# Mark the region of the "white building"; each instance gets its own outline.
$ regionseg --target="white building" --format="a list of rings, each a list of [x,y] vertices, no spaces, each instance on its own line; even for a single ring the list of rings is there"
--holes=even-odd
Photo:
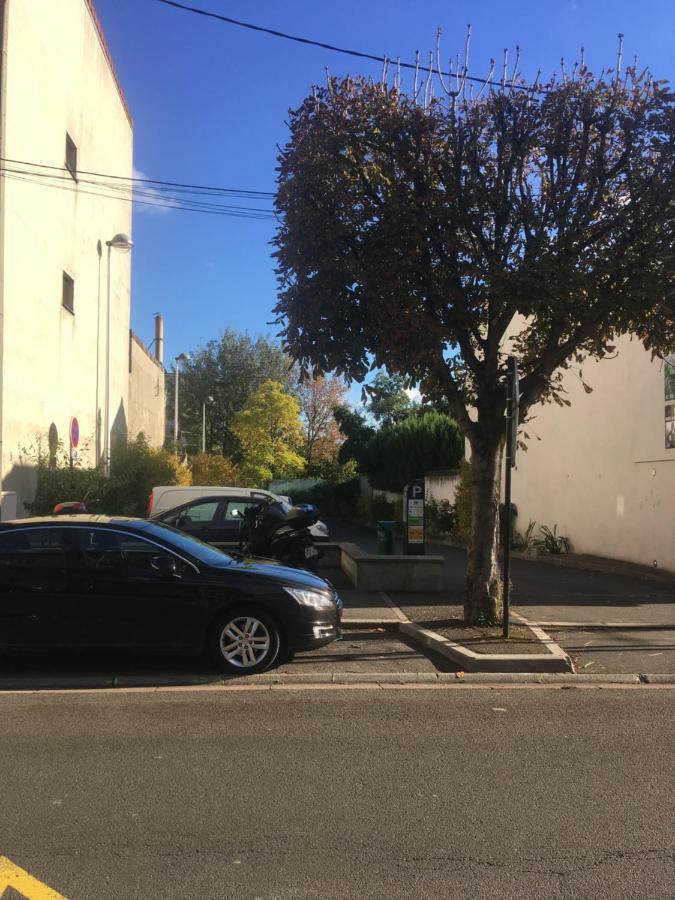
[[[582,364],[583,381],[593,390],[587,394],[577,369],[569,369],[564,383],[571,406],[565,409],[554,404],[535,407],[530,414],[531,421],[522,429],[530,435],[527,452],[520,452],[511,490],[518,512],[516,527],[523,533],[530,520],[551,527],[557,523],[559,533],[570,538],[573,551],[634,562],[675,572],[675,370],[646,351],[637,339],[623,338],[617,342],[616,358]]]
[[[131,234],[131,204],[128,196],[103,187],[92,172],[132,177],[133,123],[92,0],[0,0],[0,33],[2,44],[2,68],[0,76],[0,425],[2,490],[18,492],[18,515],[25,514],[24,503],[32,498],[35,482],[34,457],[35,443],[52,433],[69,453],[72,419],[79,423],[79,461],[91,465],[100,459],[104,435],[107,329],[107,284],[110,277],[111,315],[110,342],[112,432],[126,435],[130,427],[129,386],[133,344],[130,335],[130,256],[113,249],[108,273],[108,242],[119,233]],[[162,370],[157,402],[164,409]]]

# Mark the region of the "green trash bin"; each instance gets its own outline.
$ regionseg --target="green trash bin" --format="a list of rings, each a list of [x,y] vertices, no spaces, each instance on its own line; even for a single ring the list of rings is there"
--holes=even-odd
[[[383,555],[393,555],[394,549],[394,533],[395,521],[377,521],[377,546],[378,554]]]

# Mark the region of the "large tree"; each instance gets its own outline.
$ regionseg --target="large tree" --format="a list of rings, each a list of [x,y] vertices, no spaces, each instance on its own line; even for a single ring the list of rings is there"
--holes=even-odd
[[[465,616],[468,621],[502,612],[497,546],[497,517],[504,428],[506,358],[516,354],[521,372],[521,421],[536,403],[553,400],[566,405],[562,376],[570,363],[611,353],[616,336],[630,332],[657,354],[675,347],[675,320],[672,295],[673,259],[674,104],[666,85],[632,69],[597,78],[582,64],[556,81],[525,86],[514,77],[470,100],[465,80],[435,99],[427,82],[423,102],[395,87],[359,78],[329,81],[327,88],[315,90],[290,117],[290,141],[280,156],[277,209],[283,218],[275,241],[280,285],[276,310],[288,351],[304,366],[362,381],[370,368],[384,366],[420,385],[424,396],[447,401],[471,446],[473,517],[466,579]]]
[[[227,457],[240,456],[241,448],[232,431],[232,423],[236,413],[244,408],[252,394],[268,379],[282,383],[291,393],[297,389],[298,375],[279,344],[265,337],[255,337],[227,328],[221,337],[190,353],[190,361],[181,364],[179,375],[179,414],[180,428],[188,450],[193,453],[201,449],[203,404],[206,400],[206,450],[220,452]],[[167,411],[169,420],[173,421],[174,397],[174,377],[167,378]]]
[[[245,407],[235,415],[231,427],[241,446],[242,458],[238,468],[245,483],[255,487],[266,486],[271,479],[293,477],[300,474],[305,462],[299,452],[302,445],[302,431],[299,402],[285,390],[284,386],[278,381],[266,380],[250,397]]]
[[[334,408],[334,416],[344,439],[338,454],[338,461],[342,464],[346,464],[353,460],[359,471],[363,471],[364,456],[367,445],[376,432],[376,429],[367,423],[366,418],[362,413],[346,405]]]
[[[304,435],[304,455],[308,475],[321,474],[326,465],[336,465],[339,451],[344,438],[334,417],[334,409],[344,404],[347,391],[347,385],[340,378],[319,376],[315,378],[307,378],[302,381],[299,388],[299,395]]]
[[[394,492],[401,492],[406,484],[432,470],[446,468],[458,468],[464,454],[464,441],[457,423],[447,415],[432,410],[421,415],[410,415],[402,421],[384,426],[375,433],[366,446],[363,458],[363,463],[374,487]]]
[[[379,372],[374,379],[365,389],[370,398],[368,405],[368,411],[380,426],[387,427],[403,420],[414,410],[414,406],[406,390],[407,386],[405,378],[398,374],[388,374],[384,372]]]

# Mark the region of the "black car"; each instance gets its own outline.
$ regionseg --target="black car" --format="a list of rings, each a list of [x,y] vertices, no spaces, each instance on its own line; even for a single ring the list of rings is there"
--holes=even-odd
[[[310,573],[255,559],[237,559],[164,523],[151,520],[84,515],[17,520],[0,524],[0,649],[123,648],[200,652],[207,648],[215,662],[228,673],[248,674],[263,671],[295,652],[319,647],[339,637],[341,601],[329,583]]]

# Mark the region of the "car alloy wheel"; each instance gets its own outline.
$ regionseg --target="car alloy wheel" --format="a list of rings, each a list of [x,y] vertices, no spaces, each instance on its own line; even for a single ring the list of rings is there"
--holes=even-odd
[[[281,642],[278,626],[270,617],[259,611],[237,609],[228,613],[219,620],[213,634],[212,648],[214,657],[220,666],[229,672],[243,675],[263,671],[273,665],[279,654]]]

